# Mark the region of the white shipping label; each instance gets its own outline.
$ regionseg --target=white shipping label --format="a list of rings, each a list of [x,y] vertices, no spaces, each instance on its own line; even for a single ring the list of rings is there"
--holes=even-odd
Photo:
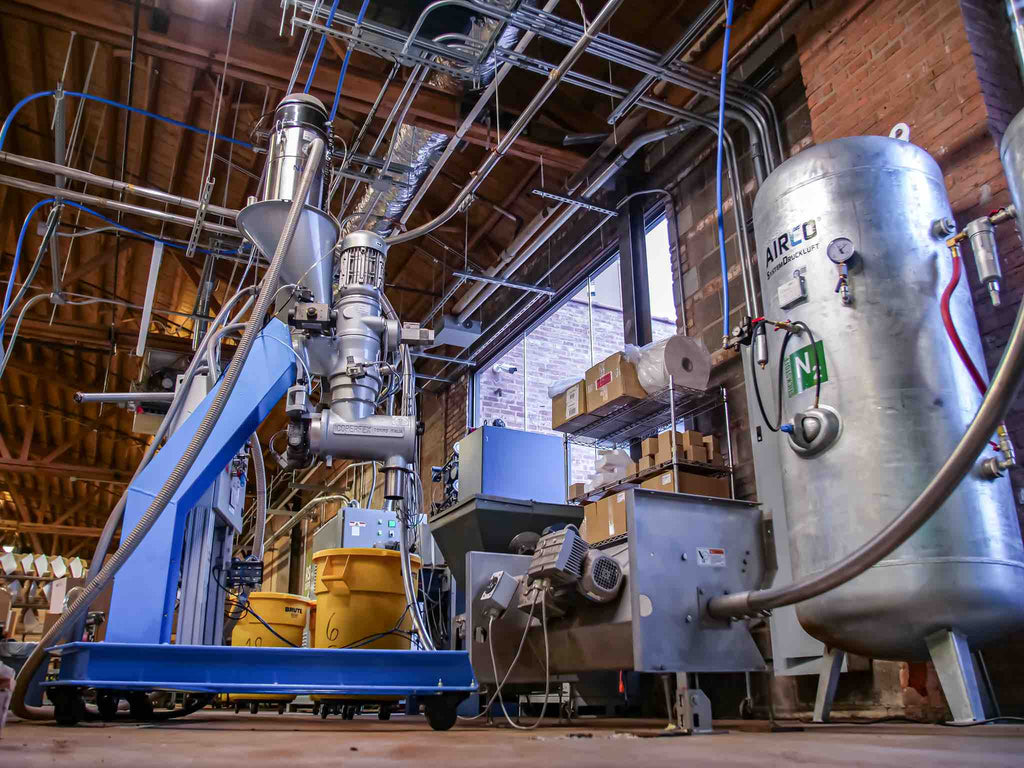
[[[726,551],[722,548],[697,548],[697,565],[705,567],[725,567],[726,563]]]
[[[572,418],[580,414],[580,410],[579,397],[580,385],[574,385],[566,392],[565,409],[566,419]]]

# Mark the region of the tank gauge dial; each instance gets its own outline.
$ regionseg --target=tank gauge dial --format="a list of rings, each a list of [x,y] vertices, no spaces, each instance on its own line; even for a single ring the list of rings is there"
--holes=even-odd
[[[843,264],[850,260],[855,254],[855,250],[853,242],[848,238],[842,236],[831,241],[827,247],[827,256],[834,264]]]

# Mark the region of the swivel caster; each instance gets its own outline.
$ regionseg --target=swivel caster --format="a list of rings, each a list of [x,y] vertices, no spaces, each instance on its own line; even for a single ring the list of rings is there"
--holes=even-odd
[[[429,698],[424,701],[424,713],[429,724],[434,731],[445,731],[451,728],[457,721],[457,708],[460,701],[443,695]]]
[[[240,713],[241,708],[241,704],[236,702],[233,708],[236,715]]]
[[[753,719],[754,713],[754,704],[752,699],[748,697],[743,699],[740,704],[739,711],[740,717],[745,720]]]
[[[312,708],[312,713],[314,717],[320,714],[321,708],[321,702],[314,702]]]
[[[329,714],[329,709],[327,705],[323,704],[320,707],[319,713],[321,718],[322,719],[326,720]]]
[[[345,706],[342,711],[342,716],[343,720],[353,720],[355,716],[356,712],[356,708],[353,706]]]
[[[96,695],[96,704],[100,719],[105,722],[110,722],[115,720],[117,713],[119,698],[114,692],[108,691],[98,691]]]
[[[378,712],[378,719],[381,721],[386,721],[390,720],[391,716],[391,710],[390,706],[386,705],[380,705]]]
[[[140,720],[151,720],[154,712],[153,705],[148,693],[142,692],[133,692],[127,695],[130,714],[133,719]]]
[[[83,719],[86,713],[85,703],[80,691],[76,689],[68,689],[63,688],[53,690],[48,694],[54,705],[54,715],[57,726],[68,727],[76,725]]]
[[[279,715],[281,715],[285,714],[286,710],[286,706],[287,706],[285,702],[281,702],[278,706],[277,711]]]
[[[259,705],[257,701],[252,701],[249,705],[249,711],[251,715],[256,715],[259,711]]]

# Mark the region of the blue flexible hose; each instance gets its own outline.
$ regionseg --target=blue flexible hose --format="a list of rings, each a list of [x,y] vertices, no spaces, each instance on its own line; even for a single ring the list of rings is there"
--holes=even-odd
[[[325,32],[321,37],[315,54],[312,63],[303,92],[308,95],[315,77],[316,71],[326,43],[327,35]],[[329,28],[333,22],[340,0],[333,0],[327,19],[325,27]]]
[[[34,214],[43,206],[58,202],[53,197],[38,202],[31,208],[23,222],[18,238],[15,251],[9,280],[6,288],[0,318],[7,313],[11,298],[26,234]],[[62,204],[80,210],[105,222],[119,229],[154,242],[159,242],[168,247],[180,250],[187,250],[184,246],[118,223],[94,210],[75,202],[66,200]],[[197,248],[197,252],[206,254],[223,255],[234,255],[239,251],[212,251],[207,249]],[[0,321],[0,340],[3,335],[4,324]]]
[[[350,44],[347,49],[343,60],[339,77],[329,117],[329,124],[333,124],[338,110],[343,83],[345,78],[353,46]],[[363,0],[362,4],[357,17],[355,25],[357,27],[362,23],[366,13],[369,4],[369,0]]]
[[[728,282],[728,265],[725,244],[723,190],[724,117],[726,93],[726,82],[734,4],[734,0],[728,0],[727,4],[725,32],[724,37],[720,78],[716,173],[717,213],[717,220],[722,282],[723,324],[723,338],[728,338],[730,334],[730,306]]]
[[[155,113],[91,94],[72,91],[64,91],[63,95],[87,99],[143,115],[203,135],[210,135],[210,131]],[[16,104],[7,117],[0,128],[0,150],[3,150],[7,135],[14,118],[21,108],[32,101],[56,94],[55,90],[47,90],[34,93],[24,98]],[[230,137],[217,134],[216,138],[252,150],[252,144]]]
[[[4,295],[2,310],[0,310],[0,318],[6,315],[10,302],[20,260],[20,256],[29,225],[33,216],[37,210],[48,204],[57,202],[51,198],[37,202],[29,211],[20,230],[17,242],[9,280]],[[0,341],[3,337],[4,323],[0,321]]]

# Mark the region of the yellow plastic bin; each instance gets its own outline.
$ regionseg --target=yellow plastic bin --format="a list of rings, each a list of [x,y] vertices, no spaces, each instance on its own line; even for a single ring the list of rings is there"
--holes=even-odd
[[[251,609],[245,612],[232,631],[231,646],[288,647],[288,643],[301,647],[308,616],[314,605],[313,601],[298,595],[272,592],[252,592],[248,598]],[[251,713],[256,714],[260,702],[279,702],[278,713],[283,713],[285,704],[295,699],[295,695],[277,694],[232,694],[226,697],[228,706],[233,705],[237,713],[242,706],[248,706]],[[230,606],[231,613],[245,610],[233,600]],[[280,637],[275,636],[256,616],[254,612],[271,626]]]
[[[402,582],[400,553],[392,550],[367,548],[339,548],[314,552],[313,561],[316,567],[316,609],[317,615],[314,646],[318,648],[344,648],[356,644],[359,648],[405,650],[411,646],[408,638],[395,634],[388,634],[364,644],[359,642],[379,633],[386,633],[395,628],[409,632],[412,628],[412,618],[406,610],[406,599]],[[421,560],[415,556],[411,558],[414,583],[418,583]]]

